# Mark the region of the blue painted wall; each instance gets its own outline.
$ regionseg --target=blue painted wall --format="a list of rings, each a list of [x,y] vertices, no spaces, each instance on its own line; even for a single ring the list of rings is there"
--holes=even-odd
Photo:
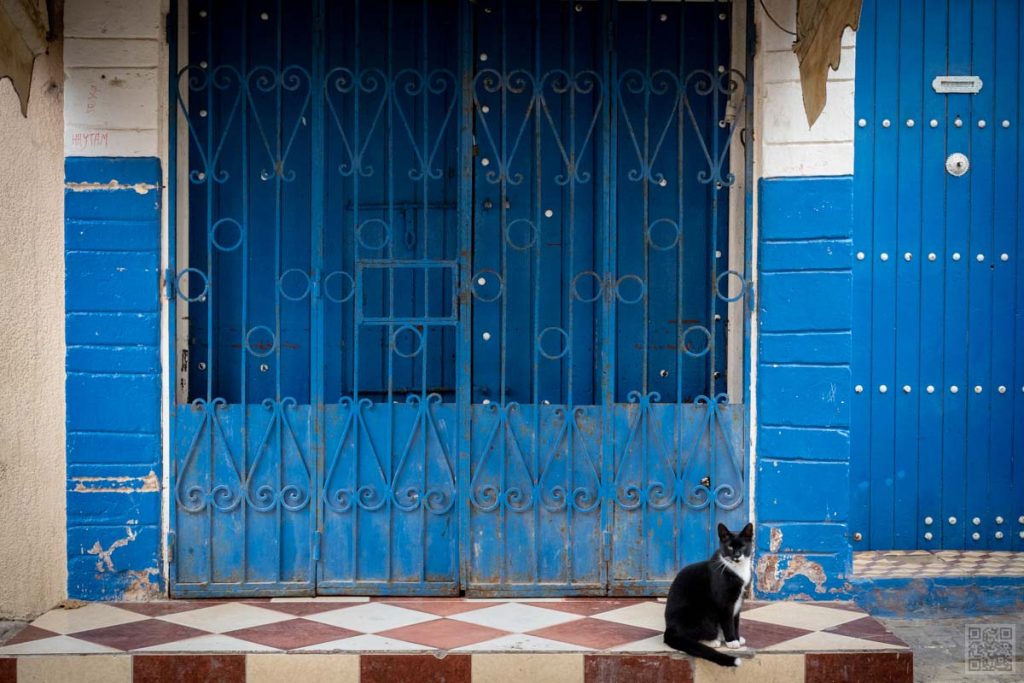
[[[161,460],[160,269],[161,170],[158,158],[72,158],[66,158],[65,222],[65,263],[67,454],[68,595],[72,599],[94,600],[153,596],[162,593],[160,503]]]
[[[851,176],[771,178],[760,181],[759,274],[759,323],[757,399],[757,464],[755,496],[758,552],[756,592],[763,597],[804,597],[830,599],[847,597],[852,554],[848,536],[849,502],[851,359],[851,284],[853,209]]]

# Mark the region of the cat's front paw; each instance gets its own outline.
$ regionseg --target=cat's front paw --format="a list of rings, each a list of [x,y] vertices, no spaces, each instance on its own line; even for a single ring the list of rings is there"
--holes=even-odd
[[[699,641],[703,644],[709,647],[718,648],[722,646],[722,642],[716,638],[715,640],[711,640]]]
[[[740,636],[739,635],[738,640],[741,646],[745,645],[746,641],[746,640],[744,637]]]
[[[726,642],[726,646],[730,649],[738,649],[742,646],[742,642],[739,640],[734,640]]]

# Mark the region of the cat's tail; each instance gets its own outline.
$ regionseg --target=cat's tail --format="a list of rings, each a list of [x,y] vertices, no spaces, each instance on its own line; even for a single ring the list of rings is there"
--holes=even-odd
[[[721,666],[738,667],[742,664],[740,659],[717,650],[698,641],[686,637],[673,628],[665,632],[664,642],[671,647],[692,656],[705,659]]]

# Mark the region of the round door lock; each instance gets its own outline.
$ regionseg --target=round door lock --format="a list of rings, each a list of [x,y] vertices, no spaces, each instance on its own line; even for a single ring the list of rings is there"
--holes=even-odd
[[[966,155],[958,152],[950,155],[947,159],[945,165],[947,171],[951,176],[960,177],[967,173],[970,167],[970,162]]]
[[[854,541],[860,542],[863,538],[862,534],[859,532],[855,532],[853,536]]]

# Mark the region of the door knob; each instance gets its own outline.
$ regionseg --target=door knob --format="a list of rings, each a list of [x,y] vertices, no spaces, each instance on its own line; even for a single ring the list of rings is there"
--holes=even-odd
[[[946,170],[951,176],[958,177],[964,175],[969,169],[970,163],[966,155],[958,152],[949,155],[945,163]]]

